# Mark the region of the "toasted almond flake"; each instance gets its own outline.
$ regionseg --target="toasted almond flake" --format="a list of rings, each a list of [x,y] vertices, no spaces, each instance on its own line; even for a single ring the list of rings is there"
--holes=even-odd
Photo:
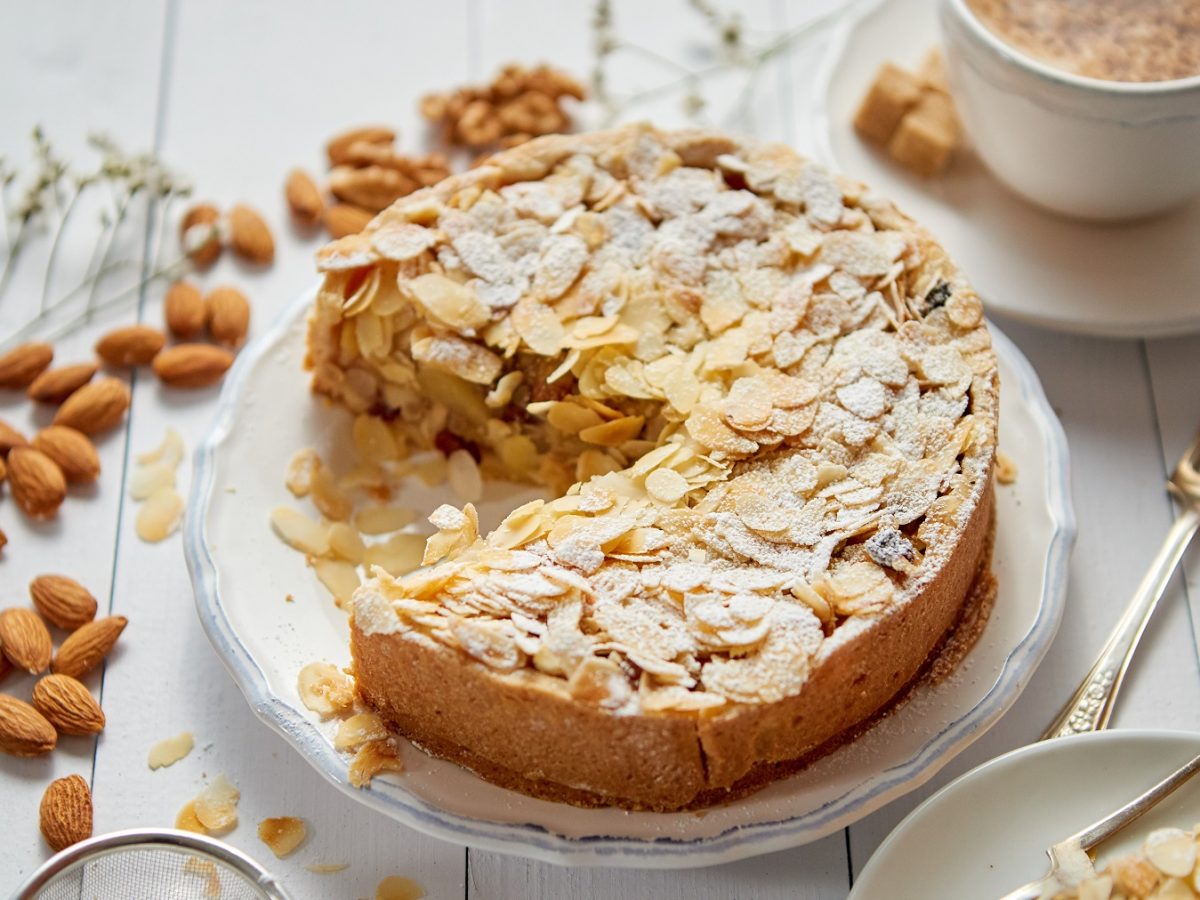
[[[184,500],[172,487],[162,487],[149,496],[138,512],[136,523],[137,534],[143,540],[149,542],[160,542],[173,534],[180,524],[184,510]]]
[[[368,567],[379,566],[394,577],[400,577],[421,566],[426,546],[426,535],[413,533],[400,533],[393,536],[386,541],[368,546],[362,563]]]
[[[349,868],[349,864],[341,863],[342,864],[320,863],[311,863],[305,866],[306,870],[314,874],[334,874],[345,870]]]
[[[270,518],[272,526],[279,537],[290,546],[301,552],[318,556],[323,556],[329,552],[329,542],[328,531],[319,523],[290,507],[280,506],[272,510]]]
[[[1152,864],[1166,875],[1183,878],[1191,874],[1196,865],[1197,855],[1196,841],[1192,836],[1178,828],[1162,828],[1151,832],[1146,838],[1143,845],[1143,851]]]
[[[675,504],[690,490],[687,480],[677,472],[671,469],[656,469],[647,476],[646,483],[647,492],[655,499],[668,504]]]
[[[349,497],[339,486],[332,471],[324,465],[319,465],[311,477],[310,494],[313,503],[325,518],[335,521],[345,521],[353,514],[353,503]]]
[[[307,826],[303,819],[291,816],[266,818],[259,823],[258,834],[261,841],[269,847],[277,858],[284,858],[296,850],[307,836]]]
[[[355,565],[362,563],[366,551],[366,547],[357,529],[343,522],[336,522],[330,526],[328,534],[330,548],[333,553],[342,559]]]
[[[334,745],[338,751],[348,751],[355,750],[369,741],[381,740],[388,737],[387,731],[379,717],[372,713],[358,713],[346,719],[341,723],[335,736]]]
[[[995,475],[997,482],[1003,485],[1011,485],[1016,481],[1018,473],[1017,464],[1010,456],[1002,451],[997,450],[995,461]]]
[[[131,498],[138,501],[145,501],[160,489],[176,487],[176,474],[175,467],[160,461],[137,466],[130,477],[129,482],[129,493]]]
[[[524,373],[520,371],[511,371],[501,376],[485,398],[485,404],[491,409],[499,409],[508,405],[512,399],[515,390],[521,383],[524,377]]]
[[[160,741],[151,747],[148,756],[148,766],[152,770],[170,766],[187,756],[194,747],[194,740],[191,732],[183,732],[172,737]]]
[[[161,463],[173,469],[177,468],[185,453],[185,446],[183,440],[178,431],[173,428],[168,428],[160,445],[152,450],[138,455],[135,460],[142,465],[149,465],[153,463]]]
[[[324,718],[343,714],[352,708],[354,703],[354,688],[350,678],[333,664],[325,662],[313,662],[303,667],[298,675],[297,690],[301,700],[308,709],[319,714]]]
[[[288,489],[295,497],[300,498],[307,496],[311,489],[311,482],[314,473],[321,462],[316,450],[309,448],[304,448],[294,454],[288,464],[285,475],[285,484]]]
[[[398,458],[400,454],[400,447],[391,431],[382,419],[366,414],[361,414],[355,418],[352,430],[353,440],[362,460],[368,462],[381,462]]]
[[[339,559],[320,558],[313,560],[312,565],[317,577],[334,598],[338,605],[342,606],[348,602],[362,582],[355,564]]]
[[[240,798],[240,791],[222,774],[217,774],[194,800],[194,809],[195,817],[208,832],[214,834],[222,834],[233,829],[237,823],[237,805]]]
[[[445,457],[439,454],[428,459],[422,460],[414,464],[412,471],[427,487],[438,487],[446,481],[447,475],[447,462]]]
[[[467,450],[459,449],[450,454],[447,460],[447,481],[457,497],[464,502],[475,502],[481,498],[483,490],[482,478],[477,465],[472,455]]]
[[[206,835],[208,831],[198,818],[195,810],[196,800],[189,800],[180,810],[176,817],[175,826],[178,829]]]
[[[427,895],[424,889],[418,882],[408,878],[399,876],[388,876],[381,881],[376,889],[375,900],[419,900]]]
[[[468,329],[480,328],[490,320],[491,312],[471,288],[453,281],[444,275],[429,273],[415,278],[403,285],[421,305],[440,321],[457,328]]]
[[[398,506],[375,506],[360,509],[355,513],[353,521],[359,532],[369,535],[378,535],[392,533],[418,520],[418,512],[410,507]]]
[[[626,417],[583,429],[579,433],[579,438],[586,442],[606,446],[617,446],[629,440],[635,439],[640,432],[645,421],[642,416],[626,416]]]
[[[360,747],[351,762],[347,775],[352,785],[360,788],[370,783],[371,779],[377,775],[386,772],[400,772],[404,770],[403,763],[396,749],[390,740],[372,740]]]

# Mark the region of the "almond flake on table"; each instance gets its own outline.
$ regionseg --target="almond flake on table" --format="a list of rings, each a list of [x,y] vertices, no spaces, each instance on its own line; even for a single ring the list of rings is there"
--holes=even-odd
[[[187,756],[194,747],[194,739],[192,733],[187,731],[160,741],[150,748],[147,761],[149,768],[153,770],[170,766]]]
[[[269,847],[277,858],[284,858],[297,849],[307,836],[307,825],[302,818],[290,817],[275,817],[263,819],[258,825],[258,835],[261,841]]]
[[[349,864],[343,863],[336,864],[328,863],[310,863],[304,867],[309,872],[315,874],[333,874],[341,872],[349,868]]]
[[[418,900],[426,895],[423,886],[411,879],[400,876],[388,876],[381,881],[376,889],[375,900]]]

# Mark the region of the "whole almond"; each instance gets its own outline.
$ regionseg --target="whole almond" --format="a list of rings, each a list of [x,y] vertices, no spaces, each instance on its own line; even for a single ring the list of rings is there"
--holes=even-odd
[[[43,672],[49,667],[52,654],[51,636],[44,622],[33,610],[17,607],[0,611],[0,645],[6,658],[16,667],[31,674]]]
[[[75,429],[66,426],[52,425],[35,435],[32,446],[46,455],[57,464],[68,482],[73,483],[90,483],[95,481],[100,473],[100,460],[95,447],[89,438]]]
[[[249,301],[243,293],[234,287],[222,286],[211,291],[206,299],[207,315],[207,323],[211,336],[219,343],[236,347],[244,341],[248,331],[251,312]]]
[[[53,424],[71,427],[89,436],[111,428],[120,422],[129,406],[131,397],[129,387],[122,381],[112,376],[85,385],[74,393],[61,405],[54,418]]]
[[[326,148],[330,166],[337,166],[348,162],[347,153],[352,146],[359,142],[390,145],[394,143],[397,133],[392,129],[382,126],[364,126],[347,130],[333,137],[328,143]]]
[[[78,774],[57,779],[49,784],[42,797],[39,813],[39,828],[51,850],[58,852],[91,837],[93,832],[93,801],[87,782]]]
[[[98,364],[88,362],[67,365],[47,370],[38,376],[27,389],[27,394],[32,400],[49,403],[60,403],[75,391],[89,382],[98,370]]]
[[[2,482],[6,479],[7,475],[7,465],[4,460],[4,457],[0,457],[0,482]]]
[[[217,227],[220,217],[220,211],[212,204],[202,203],[190,208],[181,219],[180,228],[180,242],[191,260],[199,268],[204,269],[210,267],[220,256],[222,247]]]
[[[416,182],[396,170],[379,166],[356,168],[348,166],[338,166],[330,172],[330,190],[338,199],[373,211],[381,211],[401,196],[412,192],[417,186]]]
[[[229,213],[230,245],[234,252],[250,263],[261,265],[267,265],[273,261],[275,249],[273,237],[267,224],[258,212],[244,204],[237,204]]]
[[[13,498],[19,508],[27,515],[34,518],[48,518],[54,516],[66,495],[66,481],[63,471],[51,458],[41,451],[28,446],[15,447],[8,456],[9,477]]]
[[[29,590],[34,606],[42,617],[61,629],[72,631],[93,620],[97,610],[97,602],[93,595],[79,582],[67,576],[48,574],[36,577],[29,585]]]
[[[19,345],[0,357],[0,388],[25,388],[51,364],[53,357],[53,348],[47,343],[32,342]]]
[[[206,318],[206,309],[202,294],[194,284],[184,281],[176,281],[167,291],[164,300],[164,316],[167,327],[178,338],[189,339],[199,335],[203,330]]]
[[[32,692],[32,704],[55,728],[60,734],[73,735],[85,735],[99,733],[105,726],[105,716],[99,704],[84,685],[78,679],[62,674],[52,674],[43,677],[34,686]]]
[[[333,238],[339,238],[360,233],[373,218],[373,212],[350,204],[334,204],[325,211],[325,223]]]
[[[4,421],[0,419],[0,457],[6,457],[14,447],[23,446],[27,445],[28,441],[23,434]]]
[[[320,220],[324,205],[320,190],[311,176],[303,170],[295,169],[289,175],[285,184],[285,197],[290,211],[295,222],[302,227],[310,228],[316,225]]]
[[[135,324],[114,329],[103,336],[95,346],[96,354],[109,365],[117,367],[147,365],[165,344],[165,337],[159,329],[143,324]]]
[[[51,666],[53,673],[68,675],[75,678],[81,678],[94,668],[111,650],[127,623],[125,616],[109,616],[85,624],[68,636],[59,647]]]
[[[13,755],[26,757],[42,755],[52,750],[57,743],[57,734],[53,726],[31,705],[9,695],[0,694],[0,751]]]
[[[165,350],[156,357],[153,364],[153,371],[163,383],[176,388],[199,388],[208,386],[221,379],[233,362],[233,356],[227,351],[211,345],[194,343],[177,345]]]

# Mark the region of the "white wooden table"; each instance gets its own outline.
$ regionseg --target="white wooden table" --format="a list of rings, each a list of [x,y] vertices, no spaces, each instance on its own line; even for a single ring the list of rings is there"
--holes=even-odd
[[[132,455],[156,446],[168,425],[179,429],[192,450],[208,428],[217,392],[167,393],[145,371],[132,376],[134,402],[127,424],[99,442],[105,472],[95,490],[73,492],[56,523],[31,527],[8,499],[0,500],[0,525],[11,540],[0,559],[0,605],[26,604],[27,581],[44,572],[71,573],[93,590],[105,610],[131,620],[118,652],[88,683],[100,695],[110,723],[100,739],[65,738],[53,755],[33,761],[0,756],[5,835],[0,844],[0,894],[12,889],[48,855],[36,828],[38,799],[51,778],[81,772],[94,786],[97,831],[168,824],[209,775],[223,771],[242,788],[241,825],[227,838],[276,871],[297,898],[371,897],[380,878],[393,873],[414,877],[436,898],[841,897],[880,841],[915,804],[962,771],[1035,738],[1087,666],[1169,524],[1174,511],[1163,489],[1164,473],[1200,423],[1200,336],[1150,341],[1098,340],[1048,332],[1000,320],[1035,365],[1069,435],[1079,530],[1066,615],[1053,649],[1013,711],[926,786],[848,829],[808,847],[721,867],[694,871],[569,870],[441,843],[399,826],[340,795],[252,714],[199,628],[178,537],[154,546],[137,539],[125,483]],[[440,0],[436,3],[343,2],[334,6],[217,0],[133,0],[110,4],[2,1],[0,5],[0,154],[26,159],[28,129],[38,121],[73,158],[82,157],[85,132],[103,129],[132,149],[151,147],[195,179],[201,197],[226,204],[242,199],[265,211],[278,233],[279,258],[269,273],[251,273],[226,258],[204,284],[228,280],[247,287],[255,302],[252,336],[315,278],[310,256],[317,243],[291,233],[281,199],[283,174],[296,164],[321,172],[323,140],[342,127],[379,120],[400,125],[405,148],[421,146],[415,101],[424,92],[487,77],[503,62],[548,60],[585,76],[591,60],[588,7],[549,0]],[[1195,615],[1200,613],[1200,554],[1188,559],[1192,607],[1183,580],[1177,578],[1145,640],[1115,719],[1115,727],[1200,728],[1200,683]],[[767,69],[751,104],[757,133],[807,148],[811,134],[800,103],[822,49],[820,42],[793,50]],[[648,46],[679,57],[700,31],[681,2],[622,2],[615,4],[619,30]],[[741,4],[751,27],[779,30],[803,21],[837,0],[755,0]],[[287,860],[276,861],[254,834],[259,818],[302,815],[312,829],[306,845]],[[8,332],[41,289],[41,271],[23,266],[0,310],[0,336]],[[185,729],[196,733],[197,750],[173,768],[151,772],[144,761],[152,743]],[[0,417],[31,430],[47,420],[12,392],[0,394]],[[88,358],[96,335],[109,321],[57,344],[60,361]],[[630,58],[618,80],[634,87],[652,78],[651,63]],[[678,101],[639,110],[664,125],[683,122]],[[142,297],[140,317],[161,322],[161,288]],[[348,863],[340,874],[317,875],[304,868],[311,863]],[[26,696],[30,685],[11,675],[0,689]],[[69,241],[65,256],[86,254],[87,245]]]

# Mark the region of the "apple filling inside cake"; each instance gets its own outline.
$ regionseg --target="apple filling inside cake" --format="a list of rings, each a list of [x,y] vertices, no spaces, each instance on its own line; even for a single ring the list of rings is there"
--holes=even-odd
[[[310,320],[309,359],[314,388],[356,413],[355,431],[398,457],[423,449],[468,450],[487,476],[542,485],[554,498],[522,505],[484,536],[472,505],[435,509],[423,567],[399,578],[378,570],[353,598],[352,644],[359,692],[391,728],[505,786],[568,802],[665,809],[704,805],[775,778],[886,707],[915,677],[968,605],[987,585],[998,381],[980,301],[936,242],[889,202],[779,146],[739,142],[719,134],[632,126],[611,132],[539,138],[395,203],[361,234],[337,240],[318,254],[325,279]]]

